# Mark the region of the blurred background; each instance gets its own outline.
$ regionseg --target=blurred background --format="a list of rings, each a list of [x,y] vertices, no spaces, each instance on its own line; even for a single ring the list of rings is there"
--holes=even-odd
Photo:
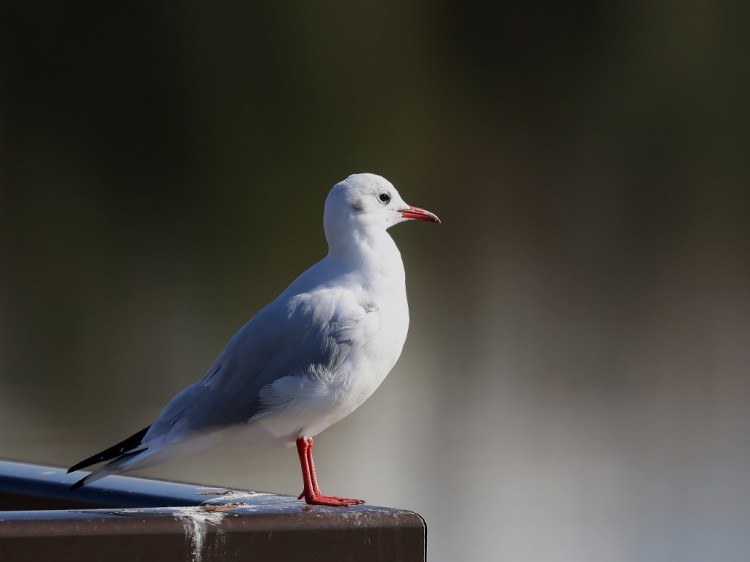
[[[393,181],[406,200],[441,215],[441,226],[411,223],[392,229],[406,264],[413,325],[402,358],[382,387],[362,408],[315,440],[323,490],[417,511],[428,520],[430,560],[746,561],[750,547],[750,220],[750,110],[749,36],[741,2],[656,0],[617,4],[588,1],[483,4],[478,2],[241,3],[231,6],[197,3],[3,2],[0,16],[0,456],[68,466],[145,426],[175,392],[201,377],[236,329],[326,251],[322,228],[323,203],[329,187],[353,172],[374,171]],[[148,470],[146,475],[293,494],[302,489],[298,463],[293,450],[252,452],[214,451]]]

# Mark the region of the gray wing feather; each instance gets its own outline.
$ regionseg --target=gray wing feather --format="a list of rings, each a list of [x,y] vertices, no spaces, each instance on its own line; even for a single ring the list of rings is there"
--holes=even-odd
[[[310,306],[311,299],[298,297],[280,302],[281,297],[259,312],[235,334],[209,371],[201,380],[182,391],[169,402],[149,431],[148,440],[167,435],[167,442],[179,441],[194,432],[204,432],[244,423],[263,412],[262,389],[280,378],[290,375],[306,376],[323,371],[332,373],[344,361],[351,347],[351,333],[359,320],[359,314],[343,315],[337,312],[339,304],[332,295],[322,299],[317,294],[316,307]]]

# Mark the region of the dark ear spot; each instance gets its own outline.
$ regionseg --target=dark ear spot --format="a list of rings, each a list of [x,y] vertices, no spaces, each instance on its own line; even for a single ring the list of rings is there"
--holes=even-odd
[[[364,208],[361,202],[360,201],[356,201],[351,204],[352,208],[355,212],[360,213],[364,212]]]

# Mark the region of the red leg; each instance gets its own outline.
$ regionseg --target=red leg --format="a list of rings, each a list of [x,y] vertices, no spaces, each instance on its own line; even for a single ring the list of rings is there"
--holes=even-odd
[[[312,455],[313,441],[311,437],[309,440],[309,445],[306,450],[307,461],[312,482],[313,488],[313,494],[318,496],[322,495],[320,491],[319,486],[317,481],[316,472]]]
[[[304,498],[306,503],[314,505],[345,506],[363,504],[363,500],[324,495],[319,491],[312,454],[313,438],[303,437],[296,440],[298,454],[302,470],[304,490],[298,499]]]

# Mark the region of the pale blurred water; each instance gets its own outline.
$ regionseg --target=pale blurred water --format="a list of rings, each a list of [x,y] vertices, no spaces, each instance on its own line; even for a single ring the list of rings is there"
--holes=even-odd
[[[105,7],[75,14],[31,13],[17,6],[16,27],[4,29],[0,193],[0,456],[68,465],[147,425],[173,393],[200,377],[235,329],[323,253],[322,204],[329,185],[354,171],[375,171],[392,179],[408,201],[439,213],[443,225],[407,224],[393,230],[406,262],[413,325],[401,361],[370,402],[316,439],[316,460],[324,490],[418,511],[428,520],[430,560],[741,561],[750,547],[750,415],[746,404],[750,383],[750,199],[746,159],[748,82],[735,66],[749,50],[728,2],[672,9],[660,1],[616,13],[582,4],[576,18],[549,3],[537,14],[525,7],[360,7],[329,22],[318,10],[223,13],[193,7],[176,14],[142,7],[112,23]],[[213,451],[151,469],[148,475],[298,494],[301,476],[293,450],[255,452]],[[353,22],[366,22],[373,33],[355,33]]]

